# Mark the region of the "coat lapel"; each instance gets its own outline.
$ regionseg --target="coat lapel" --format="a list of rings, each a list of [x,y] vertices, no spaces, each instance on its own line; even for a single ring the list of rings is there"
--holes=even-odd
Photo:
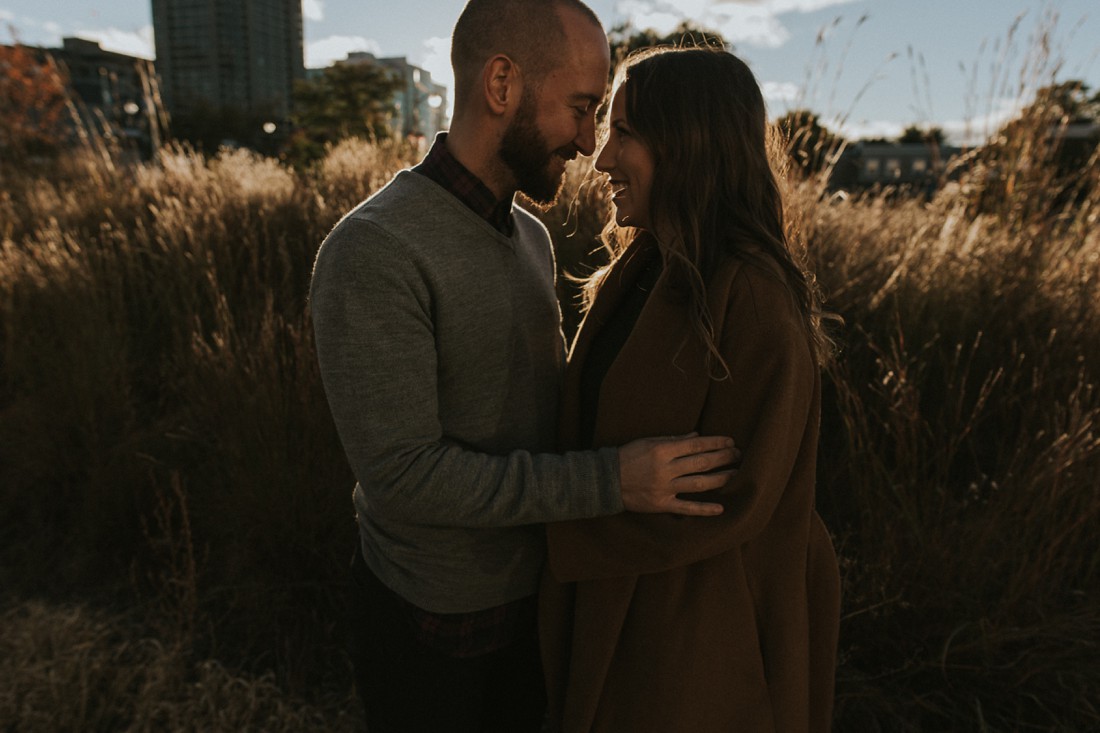
[[[689,433],[697,427],[709,387],[706,347],[691,329],[688,305],[673,292],[665,270],[657,281],[629,337],[605,376],[601,389],[594,441],[595,447],[619,445],[638,438]],[[629,288],[633,286],[649,256],[659,256],[652,238],[643,234],[634,241],[606,277],[589,312],[580,326],[567,366],[561,435],[566,448],[578,448],[580,372],[592,341]],[[725,309],[716,305],[725,303],[731,281],[738,267],[722,267],[721,275],[708,284],[710,312],[717,338],[722,332]]]
[[[655,242],[647,234],[641,234],[632,241],[626,250],[612,266],[602,281],[596,299],[582,320],[569,353],[563,388],[561,415],[559,426],[559,441],[563,449],[577,449],[580,435],[580,390],[581,366],[585,361],[592,342],[623,297],[633,285],[651,257],[659,256]]]

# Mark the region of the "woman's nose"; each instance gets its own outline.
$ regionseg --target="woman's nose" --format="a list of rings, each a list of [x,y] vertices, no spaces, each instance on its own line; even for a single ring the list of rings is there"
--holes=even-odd
[[[612,156],[609,150],[610,146],[609,144],[605,143],[598,153],[594,166],[598,171],[606,173],[610,171],[612,167]]]

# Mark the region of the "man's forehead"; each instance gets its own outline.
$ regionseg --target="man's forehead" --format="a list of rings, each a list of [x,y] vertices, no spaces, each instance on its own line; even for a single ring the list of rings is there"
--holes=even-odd
[[[563,74],[574,78],[583,87],[571,91],[578,94],[587,94],[593,96],[602,96],[606,84],[610,66],[610,53],[606,42],[596,43],[588,41],[567,46],[562,61],[557,70]]]
[[[556,96],[567,97],[570,103],[600,103],[604,98],[607,86],[607,65],[588,63],[574,63],[562,65],[549,74],[543,86],[553,88]]]
[[[564,34],[560,47],[550,52],[558,54],[558,62],[545,80],[558,87],[558,92],[572,101],[601,101],[605,91],[610,65],[610,48],[602,27],[572,8],[559,6],[558,10],[562,23]]]

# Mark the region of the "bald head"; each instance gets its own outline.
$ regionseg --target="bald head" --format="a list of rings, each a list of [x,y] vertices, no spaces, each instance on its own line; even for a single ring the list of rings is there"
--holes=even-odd
[[[460,106],[477,87],[480,75],[487,61],[497,55],[505,55],[517,64],[534,87],[539,86],[543,78],[568,56],[569,37],[562,19],[563,12],[579,15],[602,33],[602,25],[592,9],[579,0],[469,0],[455,25],[452,40],[451,60],[454,71],[456,106]]]

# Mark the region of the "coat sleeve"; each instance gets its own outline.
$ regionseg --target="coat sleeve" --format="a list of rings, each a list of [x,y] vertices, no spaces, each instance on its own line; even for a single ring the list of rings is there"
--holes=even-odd
[[[439,415],[438,362],[430,285],[396,240],[372,223],[346,220],[325,241],[317,257],[311,290],[311,307],[316,349],[326,396],[346,457],[374,512],[391,520],[413,524],[458,527],[502,527],[620,512],[617,454],[612,450],[553,455],[518,450],[495,456],[470,449],[445,435]]]
[[[817,371],[806,336],[781,286],[753,288],[742,282],[741,293],[731,299],[719,347],[731,373],[729,378],[711,383],[698,428],[702,434],[732,435],[742,451],[742,464],[723,489],[687,497],[720,502],[725,510],[719,517],[689,517],[674,515],[629,513],[589,520],[548,524],[550,570],[559,583],[660,572],[694,563],[750,542],[770,523],[800,461],[815,461],[815,451],[803,447],[815,444],[813,411],[818,409]]]

